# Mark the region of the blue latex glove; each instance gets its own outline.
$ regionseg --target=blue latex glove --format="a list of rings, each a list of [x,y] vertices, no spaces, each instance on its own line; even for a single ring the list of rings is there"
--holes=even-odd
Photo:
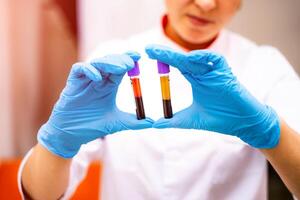
[[[81,145],[96,139],[119,131],[131,129],[142,129],[152,127],[153,120],[147,118],[144,120],[137,120],[135,115],[123,112],[117,108],[115,100],[118,87],[125,73],[134,67],[133,59],[137,61],[141,57],[136,53],[132,52],[127,55],[111,55],[94,60],[89,63],[80,63],[74,64],[69,75],[66,86],[63,90],[58,101],[55,105],[49,120],[40,129],[38,135],[38,141],[51,152],[65,158],[72,158],[79,150]]]
[[[193,103],[187,108],[175,114],[173,118],[169,119],[161,119],[154,123],[153,127],[160,128],[165,128],[172,127],[190,129],[199,129],[217,132],[230,135],[237,136],[245,142],[254,147],[259,148],[272,148],[278,144],[280,132],[279,118],[272,108],[262,104],[257,100],[243,87],[232,73],[225,59],[221,56],[208,51],[199,50],[186,53],[175,51],[169,48],[157,45],[150,45],[146,47],[146,52],[150,58],[158,60],[177,68],[190,83],[192,87],[193,97]]]

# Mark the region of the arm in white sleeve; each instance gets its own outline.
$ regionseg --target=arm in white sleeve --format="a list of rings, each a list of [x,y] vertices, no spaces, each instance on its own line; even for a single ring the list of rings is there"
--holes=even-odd
[[[80,183],[85,177],[86,176],[89,165],[92,161],[99,160],[100,160],[102,155],[101,150],[102,139],[98,139],[94,141],[82,146],[80,150],[77,155],[73,158],[70,164],[69,172],[68,177],[68,184],[62,198],[60,199],[69,199],[74,193],[77,187]],[[32,155],[34,150],[35,149],[31,149],[26,155],[22,161],[19,169],[18,176],[18,186],[22,199],[26,199],[25,194],[23,190],[25,186],[22,186],[22,179],[24,168],[24,167]],[[42,163],[40,166],[43,167]]]

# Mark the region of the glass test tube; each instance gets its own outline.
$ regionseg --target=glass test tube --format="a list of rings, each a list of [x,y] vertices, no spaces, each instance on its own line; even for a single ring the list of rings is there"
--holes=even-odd
[[[128,76],[130,77],[131,83],[133,90],[135,101],[136,107],[136,111],[137,119],[139,120],[141,119],[145,119],[145,114],[143,102],[141,89],[139,77],[140,73],[138,62],[134,62],[135,64],[134,68],[127,72]]]
[[[168,65],[164,63],[157,61],[158,71],[158,72],[160,75],[161,90],[162,96],[163,105],[164,117],[167,118],[172,118],[173,116],[171,101],[170,89],[169,76],[170,69]]]

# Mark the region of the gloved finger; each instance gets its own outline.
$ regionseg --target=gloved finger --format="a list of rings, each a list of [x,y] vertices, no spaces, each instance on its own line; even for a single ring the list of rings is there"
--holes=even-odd
[[[137,130],[142,129],[151,128],[153,123],[155,121],[150,118],[146,117],[146,118],[142,120],[138,120],[135,114],[128,113],[124,112],[120,112],[119,116],[122,129],[123,130]]]
[[[188,53],[187,58],[190,62],[197,64],[199,64],[206,65],[208,68],[215,69],[218,67],[222,66],[224,62],[226,62],[225,58],[222,56],[218,54],[211,51],[203,50],[195,50]]]
[[[154,122],[152,127],[155,128],[161,129],[168,128],[182,128],[181,125],[181,123],[179,119],[178,115],[174,114],[173,118],[168,119],[164,118],[160,118],[160,119]]]
[[[160,45],[156,45],[152,44],[154,45],[147,45],[145,49],[146,53],[148,54],[149,58],[154,59],[160,61],[164,63],[172,66],[179,69],[182,73],[185,73],[187,70],[186,66],[187,67],[188,66],[186,61],[187,61],[186,53],[176,51],[168,47],[167,47]]]
[[[188,74],[196,75],[200,74],[201,75],[206,73],[214,69],[212,66],[213,65],[216,60],[217,56],[213,56],[216,54],[209,54],[208,52],[200,50],[189,53],[185,53],[173,50],[173,49],[166,47],[158,45],[148,45],[146,48],[146,52],[149,56],[150,58],[158,60],[179,69],[183,75],[190,75]],[[205,60],[209,60],[206,63]]]
[[[110,55],[103,57],[95,59],[90,62],[92,66],[96,67],[101,73],[108,74],[114,74],[121,75],[123,74],[134,67],[134,63],[130,56],[123,54],[112,54],[114,55]]]
[[[139,60],[141,57],[139,53],[134,51],[127,51],[125,54],[131,57],[131,59],[135,62],[139,61]]]
[[[97,69],[88,63],[75,63],[72,67],[69,75],[68,80],[79,79],[85,77],[86,77],[91,80],[96,81],[101,81],[102,79],[101,75]]]
[[[193,119],[197,119],[192,116],[190,108],[187,108],[174,114],[172,118],[169,119],[161,118],[155,122],[153,124],[153,128],[163,129],[164,128],[174,128],[191,129],[196,127],[194,127],[195,123],[194,124]]]

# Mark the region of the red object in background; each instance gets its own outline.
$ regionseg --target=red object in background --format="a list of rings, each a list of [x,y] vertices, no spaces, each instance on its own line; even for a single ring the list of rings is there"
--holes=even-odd
[[[76,2],[78,1],[71,1],[59,0],[55,0],[55,1],[59,6],[62,10],[64,15],[68,22],[68,24],[71,30],[71,33],[77,38],[78,29],[77,28],[77,4]]]
[[[0,199],[7,200],[17,200],[21,199],[21,198],[18,191],[17,180],[17,174],[20,162],[20,160],[9,160],[5,161],[0,161]]]
[[[10,160],[0,161],[0,200],[21,200],[21,196],[19,195],[17,183],[17,174],[19,166],[21,161],[18,159]],[[90,166],[86,177],[77,189],[71,200],[80,200],[85,199],[94,200],[98,200],[100,192],[99,187],[100,189],[101,171],[102,167],[99,162],[90,164]]]

